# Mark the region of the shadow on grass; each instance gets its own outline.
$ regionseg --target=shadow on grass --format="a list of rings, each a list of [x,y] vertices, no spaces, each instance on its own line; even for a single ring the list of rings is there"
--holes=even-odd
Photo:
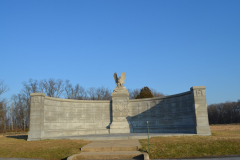
[[[68,157],[64,157],[66,158],[60,159],[63,160],[67,160]]]
[[[27,141],[28,135],[17,135],[15,136],[5,136],[8,138],[21,139],[23,139]]]

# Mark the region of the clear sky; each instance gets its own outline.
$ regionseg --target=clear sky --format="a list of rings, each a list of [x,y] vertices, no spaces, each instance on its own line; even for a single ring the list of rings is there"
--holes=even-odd
[[[236,101],[240,98],[240,0],[164,0],[144,0],[103,0],[74,0],[68,1],[57,0],[53,1],[43,0],[0,0],[0,7],[0,78],[10,87],[9,91],[0,97],[9,99],[11,95],[19,93],[22,88],[22,82],[31,79],[39,80],[52,78],[69,79],[72,84],[78,83],[86,88],[103,86],[113,90],[115,86],[113,76],[114,72],[121,73],[126,72],[125,86],[129,89],[141,88],[147,86],[168,95],[189,91],[191,86],[206,86],[207,104]]]

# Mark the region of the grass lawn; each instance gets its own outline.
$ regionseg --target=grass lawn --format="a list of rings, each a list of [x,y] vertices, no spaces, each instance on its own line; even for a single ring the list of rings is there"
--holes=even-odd
[[[31,141],[26,141],[27,137],[27,135],[16,135],[12,136],[4,135],[0,135],[0,157],[9,157],[28,158],[32,158],[47,159],[58,160],[65,159],[69,156],[73,155],[74,154],[80,153],[80,148],[89,143],[91,142],[89,141],[77,140],[53,140]]]
[[[192,136],[170,137],[162,137],[150,138],[149,142],[150,142],[149,149],[150,147],[150,154],[149,152],[150,159],[167,158],[176,158],[191,157],[214,156],[240,154],[240,124],[236,125],[211,125],[212,136]],[[148,139],[139,140],[142,146],[141,150],[147,152],[148,148]]]
[[[158,137],[150,139],[150,152],[149,154],[151,159],[164,158],[172,158],[191,157],[212,156],[227,155],[236,154],[240,154],[240,124],[236,125],[211,125],[212,136],[192,136],[170,137]],[[51,159],[59,159],[57,160],[65,159],[69,156],[75,154],[80,153],[80,148],[89,143],[91,141],[73,140],[53,140],[31,141],[30,142],[26,141],[28,135],[9,135],[13,133],[9,133],[0,135],[0,157],[9,157],[28,158]],[[143,140],[139,140],[142,146],[142,151],[147,151],[148,142],[147,138]]]

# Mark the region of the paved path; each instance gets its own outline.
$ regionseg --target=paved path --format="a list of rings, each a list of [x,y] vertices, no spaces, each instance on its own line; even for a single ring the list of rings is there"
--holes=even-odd
[[[88,135],[70,136],[59,137],[51,138],[52,139],[79,139],[92,141],[99,140],[119,140],[136,139],[146,139],[148,138],[148,134],[146,133],[122,133],[118,134],[100,134]],[[190,134],[172,133],[149,133],[149,138],[153,137],[157,137],[161,136],[161,137],[178,136],[192,136],[197,134]]]

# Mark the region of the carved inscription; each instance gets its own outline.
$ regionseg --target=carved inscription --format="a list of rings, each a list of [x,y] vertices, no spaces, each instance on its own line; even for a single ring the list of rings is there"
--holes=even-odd
[[[40,102],[40,97],[35,97],[34,103],[35,102],[36,103]]]
[[[117,108],[115,109],[121,112],[126,109],[127,109],[127,105],[125,104],[118,104],[114,106]]]
[[[202,96],[202,91],[200,90],[196,90],[196,96]]]
[[[120,117],[124,117],[128,116],[128,108],[126,104],[121,103],[119,104],[114,104],[114,109],[113,116]]]

